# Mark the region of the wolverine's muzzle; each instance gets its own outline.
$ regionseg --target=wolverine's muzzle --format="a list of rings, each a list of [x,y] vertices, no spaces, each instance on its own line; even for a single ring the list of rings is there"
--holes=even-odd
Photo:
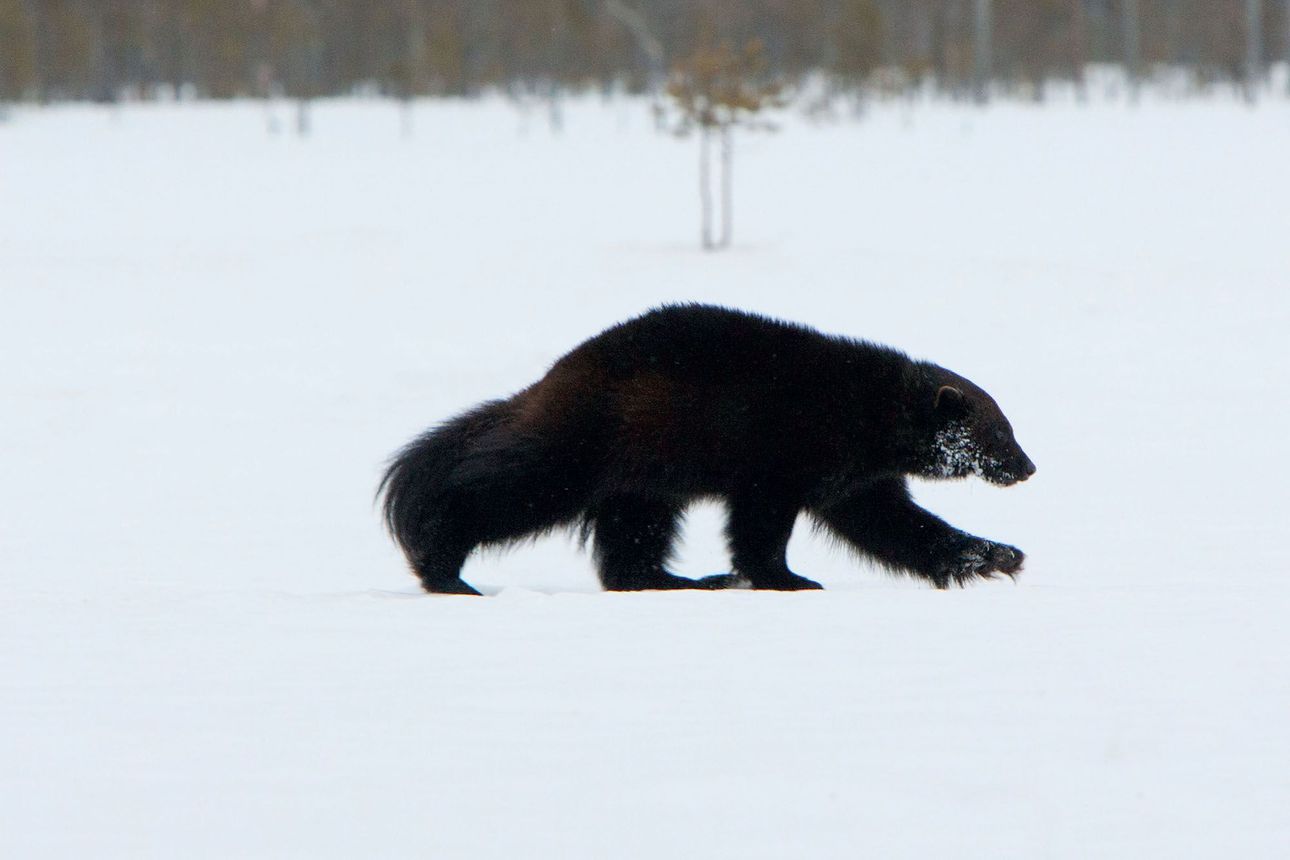
[[[985,476],[989,480],[1004,486],[1010,486],[1025,481],[1036,472],[1036,465],[1022,452],[1018,456],[1004,462],[1001,468],[993,473]]]

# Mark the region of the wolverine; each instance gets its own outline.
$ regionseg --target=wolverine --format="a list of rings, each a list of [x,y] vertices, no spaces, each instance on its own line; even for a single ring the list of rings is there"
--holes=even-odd
[[[908,476],[942,479],[976,476],[1001,487],[1024,481],[1036,471],[998,405],[983,389],[950,370],[885,347],[731,309],[694,304],[666,306],[612,327],[563,355],[539,381],[509,398],[487,401],[414,439],[391,460],[380,486],[385,523],[428,593],[479,594],[459,574],[474,549],[504,545],[563,526],[577,526],[592,546],[601,583],[609,591],[743,587],[774,590],[817,589],[821,585],[788,569],[785,551],[797,518],[803,512],[828,533],[889,570],[918,577],[938,588],[1020,572],[1025,556],[1019,549],[960,531],[914,503],[907,487]],[[704,497],[724,502],[732,573],[693,580],[667,569],[681,516],[688,505]]]

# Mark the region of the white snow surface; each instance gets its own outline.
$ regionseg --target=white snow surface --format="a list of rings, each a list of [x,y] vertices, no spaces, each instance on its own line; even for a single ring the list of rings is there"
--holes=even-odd
[[[814,125],[789,117],[779,132],[736,141],[736,248],[714,255],[697,250],[696,144],[654,132],[644,103],[590,100],[568,104],[562,134],[498,101],[418,103],[410,140],[388,103],[319,103],[311,139],[268,134],[262,104],[16,109],[0,137],[0,857],[883,857],[1285,857],[1290,843],[1290,598],[1287,591],[1290,110],[1281,102],[1253,109],[1219,98],[1185,103],[967,107],[908,101],[874,105],[865,121]],[[722,302],[897,346],[968,376],[996,396],[1039,471],[1025,486],[919,483],[918,500],[959,526],[1029,553],[1020,579],[943,592],[878,572],[799,524],[790,563],[828,588],[817,593],[599,593],[588,558],[564,535],[469,562],[464,576],[493,597],[422,597],[380,525],[371,499],[385,457],[423,428],[481,400],[519,390],[582,338],[662,302]],[[694,576],[726,569],[719,509],[696,509],[676,568]]]

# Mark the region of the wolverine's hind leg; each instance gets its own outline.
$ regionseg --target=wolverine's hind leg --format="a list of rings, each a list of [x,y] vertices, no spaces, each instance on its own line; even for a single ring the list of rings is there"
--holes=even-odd
[[[601,502],[589,513],[588,524],[593,534],[594,551],[602,584],[606,590],[619,591],[697,589],[722,588],[729,584],[724,577],[710,577],[700,582],[670,573],[665,567],[676,535],[680,514],[680,506],[668,500],[636,496],[617,496]]]
[[[468,556],[478,547],[500,547],[569,523],[576,518],[581,500],[578,487],[566,479],[567,486],[542,475],[522,474],[481,481],[468,490],[463,490],[446,497],[423,523],[420,538],[409,558],[426,591],[438,593],[475,594],[480,593],[460,579],[461,570]]]
[[[479,541],[466,538],[446,518],[438,517],[423,524],[422,531],[423,540],[408,552],[408,559],[424,590],[430,593],[477,595],[481,593],[461,579],[461,570],[467,558]]]

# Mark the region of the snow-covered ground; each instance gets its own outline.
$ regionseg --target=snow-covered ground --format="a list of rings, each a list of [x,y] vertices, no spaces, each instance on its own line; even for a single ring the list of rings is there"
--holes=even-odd
[[[1214,102],[971,109],[906,103],[875,106],[865,122],[814,126],[792,118],[779,133],[739,139],[735,249],[711,256],[697,250],[696,145],[654,133],[644,104],[590,101],[568,105],[562,135],[500,103],[418,105],[411,140],[388,104],[320,104],[311,140],[267,134],[261,105],[19,109],[0,128],[0,852],[4,857],[1275,857],[1290,842],[1290,594],[1287,583],[1290,272],[1290,108]],[[790,561],[829,588],[819,593],[600,594],[586,558],[565,537],[470,562],[465,577],[494,598],[423,598],[381,529],[371,499],[384,457],[423,427],[479,400],[522,388],[568,347],[615,321],[673,299],[726,303],[896,345],[960,371],[996,394],[1040,472],[1025,486],[920,485],[919,500],[961,527],[1020,545],[1030,556],[1022,579],[944,593],[883,576],[800,527]],[[679,569],[695,575],[724,569],[719,510],[694,511]]]

